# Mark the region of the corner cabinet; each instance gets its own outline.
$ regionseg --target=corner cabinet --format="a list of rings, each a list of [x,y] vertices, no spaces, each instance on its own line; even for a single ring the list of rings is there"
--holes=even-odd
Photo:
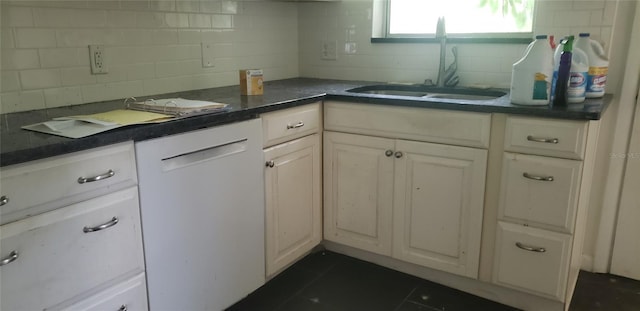
[[[266,219],[265,235],[266,257],[266,277],[272,277],[306,254],[321,242],[322,219],[321,200],[322,187],[321,182],[321,105],[316,103],[273,112],[262,115],[264,140]]]
[[[473,278],[478,276],[487,150],[490,122],[490,114],[457,112],[405,107],[397,107],[331,102],[325,103],[324,182],[325,239],[371,252],[392,257],[404,261]]]

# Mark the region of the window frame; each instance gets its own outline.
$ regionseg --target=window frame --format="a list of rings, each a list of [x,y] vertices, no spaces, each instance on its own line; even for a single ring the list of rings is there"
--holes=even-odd
[[[509,43],[522,44],[530,43],[533,39],[536,26],[536,18],[538,7],[537,2],[533,9],[532,32],[512,32],[490,33],[446,33],[447,41],[451,43]],[[382,28],[384,32],[382,37],[371,37],[371,43],[404,43],[439,42],[434,33],[412,34],[390,34],[390,22],[391,0],[378,0],[383,3]]]

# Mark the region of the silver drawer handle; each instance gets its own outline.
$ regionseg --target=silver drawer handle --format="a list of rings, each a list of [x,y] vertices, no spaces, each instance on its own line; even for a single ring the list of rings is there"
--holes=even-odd
[[[83,232],[86,233],[94,232],[102,230],[115,226],[119,221],[119,219],[118,218],[114,216],[110,221],[101,225],[93,227],[89,227],[85,226],[83,229]]]
[[[534,175],[524,172],[523,175],[523,177],[534,180],[539,181],[554,181],[554,177],[552,176],[544,176]]]
[[[301,121],[296,124],[292,125],[291,124],[287,124],[287,129],[294,129],[299,128],[304,126],[304,123]]]
[[[542,247],[538,247],[530,246],[523,244],[519,242],[516,242],[515,244],[518,248],[529,251],[542,253],[547,251],[546,250],[546,249]]]
[[[119,309],[116,311],[127,311],[128,309],[127,305],[121,305]]]
[[[115,174],[115,172],[114,171],[110,169],[107,173],[100,175],[92,177],[84,178],[86,177],[79,177],[77,181],[80,185],[81,184],[98,181],[106,179],[114,176]]]
[[[3,196],[0,197],[0,206],[4,206],[5,205],[9,202],[9,198],[8,197],[3,195]]]
[[[527,140],[535,142],[548,143],[557,144],[559,143],[559,139],[557,138],[551,138],[537,137],[529,135],[528,137],[527,135]]]
[[[19,256],[18,252],[14,250],[9,255],[9,256],[1,260],[0,261],[0,266],[3,266],[8,264],[16,260]]]

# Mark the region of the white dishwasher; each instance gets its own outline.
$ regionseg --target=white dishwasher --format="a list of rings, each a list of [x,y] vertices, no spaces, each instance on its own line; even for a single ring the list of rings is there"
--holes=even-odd
[[[264,188],[262,142],[262,128],[260,118],[212,128],[149,140],[136,143],[142,227],[150,310],[221,310],[231,305],[265,283],[264,258]]]

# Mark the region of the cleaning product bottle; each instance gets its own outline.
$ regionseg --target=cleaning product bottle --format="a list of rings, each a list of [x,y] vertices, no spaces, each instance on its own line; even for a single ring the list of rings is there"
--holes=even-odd
[[[527,47],[524,57],[513,65],[510,97],[512,104],[525,105],[549,105],[550,87],[553,70],[553,53],[549,46],[546,35],[537,35],[535,41]]]
[[[588,66],[588,56],[580,49],[575,47],[575,40],[572,52],[572,58],[571,62],[569,82],[567,90],[567,99],[568,103],[580,103],[585,100]],[[563,45],[558,45],[554,54],[554,68],[551,92],[551,101],[553,102],[560,60],[563,49]]]
[[[608,70],[608,61],[603,48],[596,40],[592,40],[589,33],[580,33],[578,38],[576,39],[575,46],[581,49],[587,54],[589,67],[588,72],[586,90],[586,98],[593,98],[602,97],[605,92],[605,88]]]
[[[559,63],[558,70],[557,79],[553,96],[552,106],[556,107],[559,106],[566,106],[568,103],[567,92],[569,81],[570,70],[571,66],[572,54],[573,36],[569,36],[569,37],[561,41],[562,50]]]

